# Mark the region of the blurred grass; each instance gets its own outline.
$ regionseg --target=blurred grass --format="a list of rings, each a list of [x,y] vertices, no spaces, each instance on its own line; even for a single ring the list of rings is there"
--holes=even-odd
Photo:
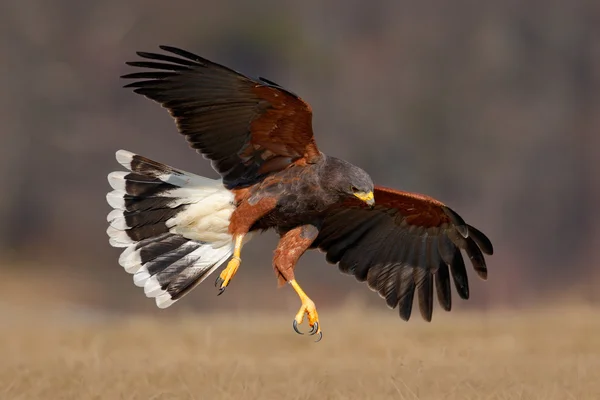
[[[400,321],[394,312],[354,307],[322,310],[320,315],[324,333],[323,341],[315,345],[309,336],[294,335],[291,325],[293,314],[190,314],[173,316],[165,313],[157,317],[112,317],[87,320],[58,318],[52,313],[27,313],[2,324],[0,335],[0,399],[383,399],[596,399],[600,397],[600,343],[598,309],[580,305],[553,309],[478,313],[454,312],[447,314],[437,311],[430,325],[416,318],[407,324]]]

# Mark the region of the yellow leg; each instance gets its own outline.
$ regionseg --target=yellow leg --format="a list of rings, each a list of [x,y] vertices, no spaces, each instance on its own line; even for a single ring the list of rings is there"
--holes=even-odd
[[[221,272],[215,283],[216,286],[219,286],[219,291],[218,295],[222,294],[239,268],[241,261],[240,255],[241,255],[242,244],[244,235],[237,235],[235,238],[234,253],[232,258],[229,262],[225,269]]]
[[[305,315],[307,315],[310,328],[309,335],[319,334],[317,342],[322,339],[322,333],[319,322],[318,315],[315,304],[306,294],[301,288],[297,282],[294,279],[289,282],[299,296],[302,303],[301,307],[294,320],[293,325],[294,329],[297,333],[302,334],[298,329],[298,325],[302,323]]]

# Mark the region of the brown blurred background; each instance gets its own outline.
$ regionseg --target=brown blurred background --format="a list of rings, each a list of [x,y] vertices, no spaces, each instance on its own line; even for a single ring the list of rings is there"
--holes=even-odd
[[[593,0],[549,1],[357,1],[353,0],[288,2],[261,0],[240,4],[230,0],[208,1],[107,0],[99,2],[74,0],[4,0],[0,5],[0,188],[0,307],[7,309],[49,306],[120,311],[158,312],[117,263],[119,251],[108,246],[105,194],[110,190],[105,175],[119,168],[113,153],[122,148],[201,175],[217,177],[207,162],[186,146],[165,109],[123,88],[119,76],[129,71],[123,62],[135,59],[135,51],[156,51],[159,44],[178,46],[248,74],[264,76],[299,94],[313,106],[315,132],[321,150],[355,163],[370,172],[376,183],[428,194],[444,201],[491,238],[497,253],[488,259],[489,281],[481,282],[472,274],[472,301],[455,303],[457,307],[518,306],[570,297],[593,302],[599,300],[600,212],[600,2]],[[270,261],[276,238],[271,232],[255,239],[243,252],[244,264],[226,294],[217,298],[211,278],[171,309],[181,310],[280,308],[283,301],[298,306],[294,292],[277,288]],[[333,306],[353,297],[386,307],[376,294],[326,263],[321,253],[305,255],[298,267],[298,279],[319,306]]]

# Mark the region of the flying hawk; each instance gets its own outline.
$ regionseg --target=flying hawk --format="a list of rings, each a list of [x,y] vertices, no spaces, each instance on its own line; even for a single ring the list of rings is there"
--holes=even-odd
[[[165,53],[137,52],[145,61],[126,62],[130,66],[151,69],[121,76],[134,81],[124,86],[160,104],[170,112],[180,133],[185,136],[190,146],[209,160],[222,179],[213,180],[174,168],[124,150],[116,152],[117,161],[128,170],[109,173],[108,180],[113,189],[106,197],[113,210],[108,216],[110,245],[124,248],[118,261],[148,297],[154,297],[158,307],[165,308],[177,301],[228,260],[227,265],[215,281],[221,295],[240,267],[242,248],[253,232],[273,229],[281,236],[273,258],[273,266],[280,285],[287,283],[299,294],[302,306],[292,322],[296,333],[306,315],[311,334],[323,337],[315,305],[294,278],[294,266],[305,251],[316,248],[326,253],[326,260],[378,293],[391,309],[398,307],[401,319],[409,320],[416,291],[421,316],[428,322],[432,316],[434,285],[441,308],[451,310],[451,277],[461,299],[469,298],[468,278],[461,251],[465,251],[478,275],[486,280],[487,270],[483,253],[490,255],[494,252],[490,240],[446,205],[428,196],[376,186],[366,172],[344,160],[328,156],[319,150],[313,136],[311,107],[297,95],[265,78],[254,79],[189,52],[169,46],[159,46]]]

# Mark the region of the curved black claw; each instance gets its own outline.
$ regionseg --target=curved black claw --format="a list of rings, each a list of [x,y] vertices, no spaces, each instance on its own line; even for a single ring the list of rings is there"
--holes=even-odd
[[[224,282],[224,281],[220,276],[216,279],[215,283],[215,287],[219,287],[219,291],[217,295],[218,296],[220,296],[225,290],[228,285],[224,286],[222,286]]]
[[[318,339],[314,342],[317,343],[321,341],[323,336],[322,331],[320,331],[319,334]]]
[[[318,332],[319,324],[318,322],[314,322],[316,323],[313,325],[308,333],[310,334],[308,335],[313,335],[317,333]]]
[[[296,320],[294,320],[293,323],[293,327],[294,331],[298,334],[302,335],[305,334],[301,332],[298,328],[298,324]]]

